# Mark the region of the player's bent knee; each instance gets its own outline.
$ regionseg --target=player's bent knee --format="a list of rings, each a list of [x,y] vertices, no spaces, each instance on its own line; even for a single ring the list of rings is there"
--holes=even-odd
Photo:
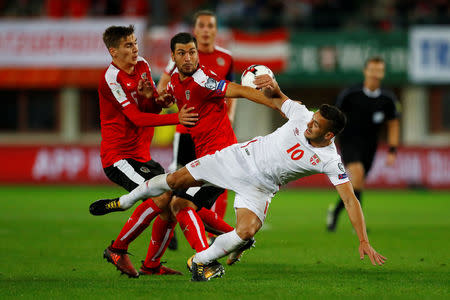
[[[195,209],[197,208],[192,202],[180,197],[174,196],[173,196],[171,201],[169,205],[172,213],[175,215],[177,215],[182,209],[187,207],[191,207]]]
[[[258,228],[255,226],[239,226],[236,228],[236,232],[241,239],[246,240],[250,239],[255,236],[256,232],[257,234]]]
[[[167,209],[169,208],[169,204],[172,197],[172,192],[167,192],[157,197],[153,197],[152,199],[155,204],[161,209],[163,210],[167,208]]]

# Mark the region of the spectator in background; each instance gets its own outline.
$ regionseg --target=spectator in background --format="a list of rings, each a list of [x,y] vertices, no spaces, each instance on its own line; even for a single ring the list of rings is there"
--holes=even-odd
[[[399,104],[394,94],[390,91],[381,88],[381,83],[385,73],[385,62],[381,57],[373,56],[366,61],[364,69],[364,82],[343,91],[337,98],[336,106],[346,114],[347,124],[339,139],[342,158],[348,172],[356,197],[361,203],[366,177],[371,168],[377,148],[380,128],[385,122],[387,126],[387,140],[389,147],[386,162],[386,166],[393,166],[396,159],[397,147],[399,143]],[[327,218],[327,230],[332,232],[336,230],[337,223],[340,212],[344,209],[344,202],[339,198],[334,208],[330,207]],[[343,165],[341,171],[345,171]]]

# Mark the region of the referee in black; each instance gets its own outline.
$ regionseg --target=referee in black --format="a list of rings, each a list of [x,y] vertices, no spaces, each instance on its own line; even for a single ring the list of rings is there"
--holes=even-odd
[[[391,166],[395,163],[399,138],[399,103],[394,94],[390,91],[381,88],[381,82],[385,74],[385,62],[381,57],[375,56],[368,59],[365,63],[363,72],[364,76],[364,83],[348,88],[341,92],[336,101],[336,106],[346,114],[347,124],[339,138],[341,154],[356,195],[361,204],[363,190],[366,177],[371,168],[377,148],[380,128],[385,122],[387,129],[387,141],[389,148],[385,165]],[[331,232],[335,231],[339,215],[344,207],[343,201],[339,198],[335,206],[330,205],[327,217],[327,230]]]

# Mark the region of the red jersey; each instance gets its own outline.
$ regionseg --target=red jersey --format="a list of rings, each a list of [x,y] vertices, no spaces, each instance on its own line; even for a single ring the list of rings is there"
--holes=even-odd
[[[227,115],[226,103],[224,97],[229,81],[220,78],[214,73],[203,66],[200,66],[193,75],[181,81],[179,76],[178,69],[174,71],[168,84],[167,90],[176,100],[179,108],[186,104],[189,107],[194,107],[199,119],[194,126],[186,129],[194,141],[196,152],[196,156],[199,157],[213,153],[237,142],[236,138]]]
[[[199,57],[199,64],[207,67],[208,69],[213,70],[219,79],[225,79],[229,81],[234,81],[233,66],[233,59],[231,55],[231,52],[225,49],[215,45],[213,52],[209,53],[198,51]],[[170,60],[164,72],[169,75],[173,73],[176,68],[175,63],[171,60]],[[180,124],[176,127],[176,131],[182,133],[187,133],[186,127]]]
[[[121,159],[132,158],[138,161],[145,162],[151,160],[150,147],[154,131],[153,126],[168,125],[178,124],[178,114],[159,115],[161,107],[154,102],[154,98],[158,96],[155,85],[153,81],[148,63],[141,57],[139,57],[133,73],[129,74],[121,70],[112,63],[106,70],[99,84],[98,92],[99,94],[101,129],[102,140],[101,143],[101,159],[103,168],[110,166]],[[137,94],[137,87],[140,79],[151,81],[155,92],[152,98],[148,99]]]

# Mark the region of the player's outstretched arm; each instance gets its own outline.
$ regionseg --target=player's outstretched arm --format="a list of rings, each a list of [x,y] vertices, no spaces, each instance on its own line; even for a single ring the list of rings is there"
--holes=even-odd
[[[282,98],[269,98],[264,95],[264,93],[256,89],[230,82],[228,85],[226,92],[225,97],[236,98],[246,98],[254,102],[265,105],[271,108],[276,110],[280,110],[281,104],[289,98],[283,94]]]
[[[369,241],[366,230],[366,227],[362,210],[358,200],[354,194],[353,188],[350,182],[349,182],[335,186],[335,187],[344,203],[349,216],[351,222],[355,230],[360,242],[359,249],[360,258],[363,259],[366,254],[371,261],[372,265],[381,265],[385,263],[386,259],[385,257],[375,251],[370,244]]]

